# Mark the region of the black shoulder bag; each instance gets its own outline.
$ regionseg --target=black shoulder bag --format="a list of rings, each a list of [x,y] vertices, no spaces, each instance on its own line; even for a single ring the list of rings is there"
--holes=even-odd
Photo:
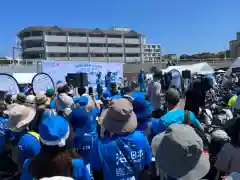
[[[198,126],[190,120],[190,112],[186,110],[184,112],[184,124],[188,125],[194,128],[196,132],[201,138],[203,141],[204,146],[204,150],[208,150],[208,147],[209,143],[205,133],[201,127],[199,126]]]

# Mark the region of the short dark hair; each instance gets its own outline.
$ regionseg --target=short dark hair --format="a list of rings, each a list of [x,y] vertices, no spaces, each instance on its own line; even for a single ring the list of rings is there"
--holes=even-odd
[[[162,71],[156,69],[153,76],[155,78],[162,78]]]

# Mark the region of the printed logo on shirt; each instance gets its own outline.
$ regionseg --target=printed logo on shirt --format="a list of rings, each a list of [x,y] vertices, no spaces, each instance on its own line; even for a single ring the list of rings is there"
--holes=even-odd
[[[133,180],[136,178],[133,176],[127,178],[125,177],[131,174],[132,175],[134,171],[130,164],[127,160],[128,159],[132,161],[133,164],[137,163],[141,163],[144,157],[144,153],[143,150],[140,150],[136,151],[130,151],[129,156],[127,159],[122,152],[120,150],[116,155],[116,167],[117,165],[116,171],[116,175],[117,177],[121,177],[124,176],[124,179]]]

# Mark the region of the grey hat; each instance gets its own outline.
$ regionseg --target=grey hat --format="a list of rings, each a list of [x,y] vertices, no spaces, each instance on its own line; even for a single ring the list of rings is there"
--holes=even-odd
[[[177,179],[184,180],[196,180],[201,178],[205,176],[208,172],[210,168],[209,157],[204,153],[203,148],[203,143],[202,139],[198,136],[193,128],[187,125],[181,124],[174,124],[169,126],[165,132],[159,134],[153,138],[152,145],[152,150],[155,156],[155,159],[158,167],[170,176]]]
[[[110,102],[108,109],[107,109],[102,113],[104,114],[103,119],[103,127],[109,131],[109,132],[117,134],[134,131],[137,127],[137,118],[133,110],[133,107],[131,102],[124,98],[119,98],[121,99],[115,99]]]
[[[166,91],[165,98],[166,102],[170,103],[168,104],[176,105],[180,100],[180,94],[178,90],[174,88],[170,88]]]
[[[74,103],[72,98],[65,93],[61,93],[57,95],[55,99],[55,103],[56,111],[59,112],[67,112],[67,113],[71,112],[71,109]]]

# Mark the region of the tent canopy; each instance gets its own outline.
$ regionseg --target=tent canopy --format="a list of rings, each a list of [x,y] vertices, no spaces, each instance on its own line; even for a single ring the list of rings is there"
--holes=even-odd
[[[205,62],[203,63],[199,63],[190,65],[178,66],[170,66],[166,69],[163,70],[163,72],[168,72],[174,69],[178,70],[181,74],[182,72],[182,71],[186,70],[190,70],[192,74],[193,73],[203,74],[210,74],[214,73],[214,69],[207,63]]]
[[[236,59],[228,69],[226,73],[225,74],[226,76],[230,76],[232,72],[232,68],[235,68],[240,67],[240,57]]]

